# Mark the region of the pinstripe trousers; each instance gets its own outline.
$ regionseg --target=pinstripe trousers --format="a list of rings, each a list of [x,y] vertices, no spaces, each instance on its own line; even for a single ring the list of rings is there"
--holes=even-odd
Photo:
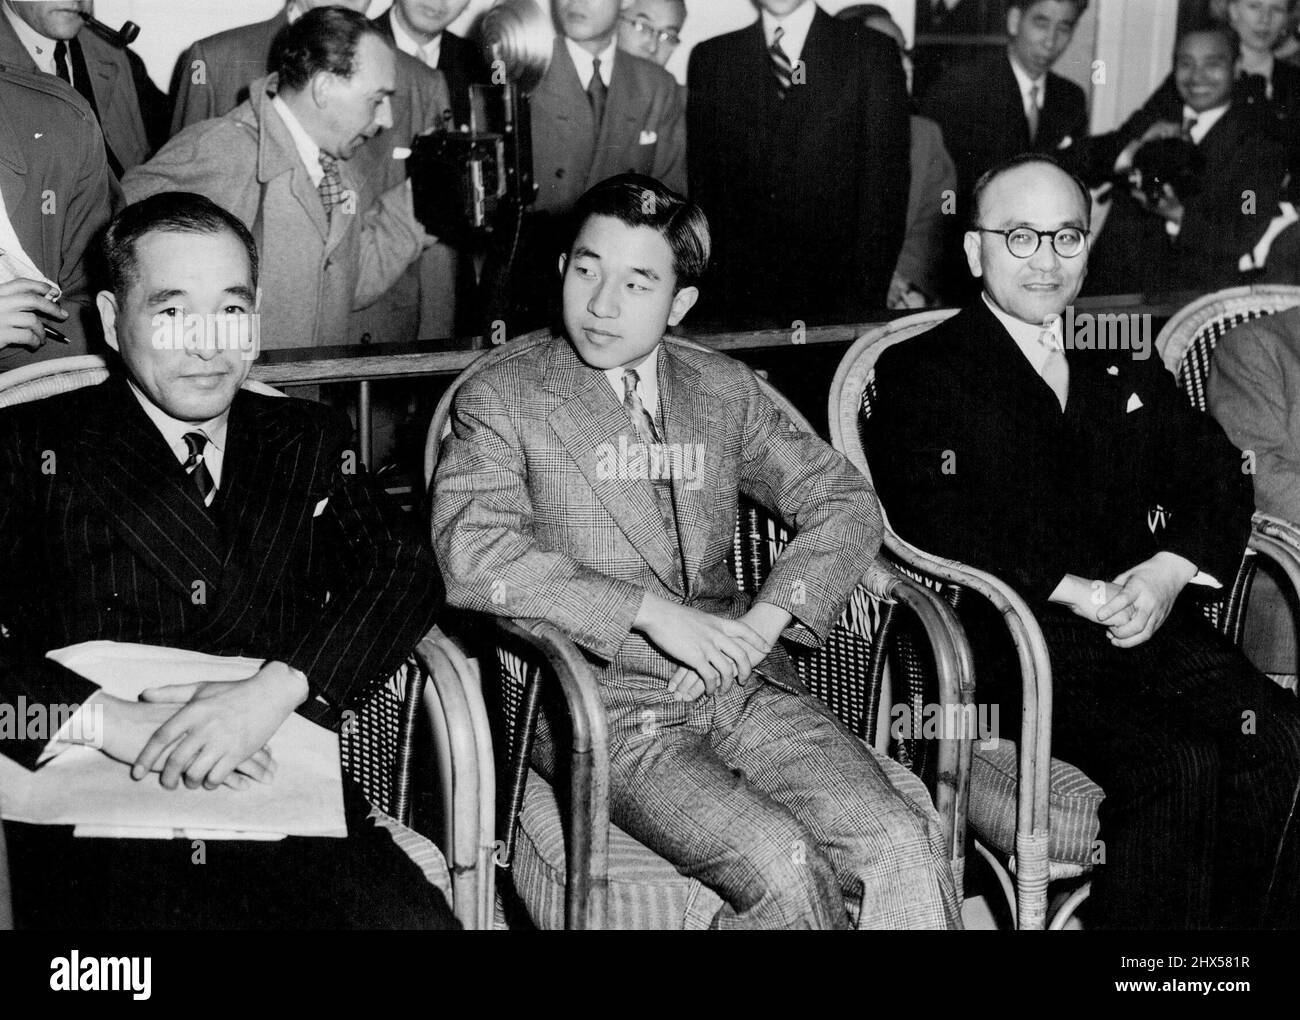
[[[1054,680],[1053,755],[1080,767],[1106,791],[1099,814],[1105,860],[1095,870],[1089,916],[1097,926],[1146,929],[1296,927],[1300,855],[1296,802],[1300,784],[1300,701],[1259,673],[1184,600],[1150,641],[1127,651],[1110,646],[1103,628],[1054,608],[1039,615],[1052,659]]]

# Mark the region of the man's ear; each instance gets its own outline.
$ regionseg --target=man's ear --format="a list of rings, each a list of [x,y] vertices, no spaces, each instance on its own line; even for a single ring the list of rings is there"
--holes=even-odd
[[[109,347],[116,351],[120,351],[116,328],[116,319],[118,315],[118,308],[115,295],[108,290],[98,292],[96,296],[96,304],[101,320],[105,340]]]
[[[670,310],[667,325],[671,327],[677,326],[699,299],[699,289],[695,286],[682,288],[676,292]]]
[[[1023,12],[1018,8],[1013,6],[1008,8],[1006,18],[1007,35],[1014,36],[1018,34]]]
[[[254,305],[253,309],[254,313],[260,313],[261,303],[262,305],[263,291],[261,286],[259,283],[254,290]]]
[[[321,71],[314,75],[311,80],[309,86],[312,101],[318,109],[325,109],[328,105],[335,81],[334,76],[327,72]]]
[[[966,256],[968,268],[972,275],[977,278],[982,277],[981,252],[981,236],[978,231],[970,230],[963,235],[963,249]]]
[[[558,259],[558,268],[560,277],[563,278],[565,273],[568,259],[567,258],[567,254],[561,253]]]

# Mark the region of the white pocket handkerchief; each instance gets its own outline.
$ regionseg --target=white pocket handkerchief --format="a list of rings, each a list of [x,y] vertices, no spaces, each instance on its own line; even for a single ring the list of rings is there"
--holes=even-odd
[[[644,145],[649,145],[657,143],[657,132],[653,130],[642,130],[639,139],[639,144]]]
[[[1106,371],[1108,375],[1117,376],[1119,373],[1118,367],[1113,365],[1107,367]]]
[[[1058,151],[1066,149],[1072,146],[1073,142],[1072,136],[1067,136],[1061,140],[1057,147]]]
[[[326,497],[317,504],[313,512],[313,517],[319,517],[324,511],[329,501],[329,497]]]
[[[1130,413],[1144,406],[1138,395],[1134,393],[1132,393],[1128,401],[1126,411]]]

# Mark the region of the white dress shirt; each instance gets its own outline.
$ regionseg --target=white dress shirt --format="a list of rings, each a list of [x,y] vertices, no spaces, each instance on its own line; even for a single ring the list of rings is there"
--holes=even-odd
[[[321,149],[308,134],[287,104],[277,95],[272,101],[272,105],[288,129],[300,158],[304,164],[313,185],[318,187],[324,175],[324,169],[320,162]]]
[[[607,88],[611,85],[613,67],[617,51],[617,38],[615,35],[606,49],[597,55],[593,55],[576,42],[566,37],[565,44],[576,68],[581,86],[585,92],[589,87],[594,73],[594,60],[598,57],[601,62],[601,78]]]
[[[54,53],[57,41],[46,37],[39,33],[17,15],[12,7],[12,0],[5,0],[4,13],[20,42],[30,55],[38,68],[43,72],[53,75],[57,75]],[[71,60],[69,55],[68,66],[71,75],[72,69]]]
[[[1006,329],[1038,375],[1042,377],[1044,367],[1052,349],[1063,349],[1063,331],[1062,320],[1059,316],[1046,325],[1026,323],[1005,312],[990,300],[986,292],[982,297],[989,309]],[[1051,335],[1044,339],[1044,333]],[[1045,238],[1041,243],[1049,243]]]
[[[639,362],[632,365],[605,370],[605,374],[620,404],[624,403],[625,395],[623,375],[627,368],[636,369],[639,379],[637,390],[646,411],[657,421],[659,396],[657,377],[657,369],[658,355],[662,345],[659,344]]]
[[[1026,70],[1008,53],[1008,59],[1019,88],[1023,108],[1027,118],[1031,116],[1030,112],[1031,104],[1034,100],[1031,94],[1034,87],[1038,87],[1036,99],[1037,110],[1041,112],[1045,104],[1046,74],[1036,79],[1030,77]]]
[[[785,30],[781,40],[781,48],[793,66],[800,61],[812,23],[818,10],[817,5],[811,0],[807,0],[783,19],[777,19],[765,11],[760,15],[767,47],[770,50],[775,40],[775,31],[778,26]]]
[[[1184,105],[1182,115],[1184,125],[1194,119],[1195,123],[1189,130],[1191,141],[1198,146],[1208,133],[1226,113],[1230,107],[1230,102],[1218,107],[1198,113],[1189,106]]]
[[[128,381],[132,392],[182,466],[189,457],[189,449],[183,438],[186,434],[197,431],[206,435],[210,440],[201,457],[216,486],[220,489],[228,424],[229,409],[210,421],[199,423],[181,421],[168,415],[144,395],[133,381]]]
[[[431,41],[425,44],[420,43],[404,26],[396,4],[395,3],[389,12],[389,22],[392,29],[397,49],[419,60],[429,67],[437,69],[440,57],[442,33],[437,33]]]

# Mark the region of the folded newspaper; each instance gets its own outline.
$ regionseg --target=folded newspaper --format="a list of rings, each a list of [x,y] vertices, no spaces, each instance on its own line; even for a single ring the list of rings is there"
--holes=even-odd
[[[0,817],[15,821],[76,826],[76,835],[125,838],[274,839],[290,835],[337,837],[346,836],[338,735],[293,713],[286,719],[269,744],[278,768],[270,783],[251,783],[244,790],[164,789],[156,772],[140,781],[131,780],[128,767],[88,745],[71,746],[33,772],[0,755]],[[221,657],[172,648],[94,640],[51,652],[47,656],[101,686],[106,693],[133,701],[146,688],[203,681],[228,682],[254,675],[262,660],[239,657]]]

